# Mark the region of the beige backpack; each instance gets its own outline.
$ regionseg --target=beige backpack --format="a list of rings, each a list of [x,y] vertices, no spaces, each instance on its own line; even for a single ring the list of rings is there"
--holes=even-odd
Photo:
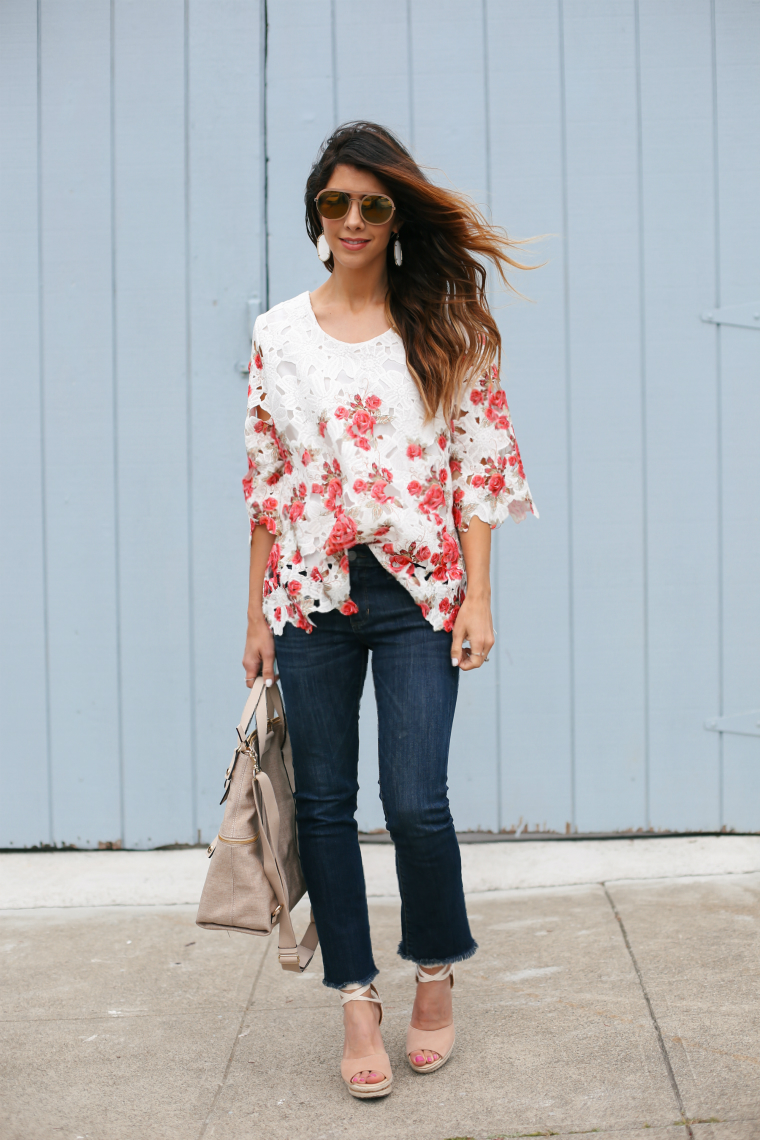
[[[300,945],[296,941],[289,912],[306,892],[297,846],[292,755],[281,696],[276,684],[267,689],[261,676],[255,680],[237,728],[238,744],[227,772],[222,803],[227,802],[220,832],[208,849],[210,863],[195,922],[205,929],[238,931],[259,936],[267,936],[279,925],[279,960],[283,969],[299,972],[307,967],[319,942],[313,916]],[[253,719],[256,726],[248,732]]]

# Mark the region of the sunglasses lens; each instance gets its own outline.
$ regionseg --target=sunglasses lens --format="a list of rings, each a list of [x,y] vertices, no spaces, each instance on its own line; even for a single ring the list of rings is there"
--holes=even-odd
[[[340,191],[324,191],[317,197],[317,208],[321,216],[330,220],[338,220],[344,217],[348,212],[350,203],[348,194]]]
[[[386,223],[392,216],[394,207],[392,201],[387,197],[383,195],[367,195],[362,199],[361,212],[363,217],[366,222],[376,225]]]

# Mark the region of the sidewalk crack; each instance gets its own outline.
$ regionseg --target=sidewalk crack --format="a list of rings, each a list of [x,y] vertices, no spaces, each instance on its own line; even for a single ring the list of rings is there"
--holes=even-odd
[[[684,1103],[675,1075],[664,1039],[645,984],[642,973],[631,945],[624,922],[608,890],[606,882],[601,882],[601,886],[617,921],[628,953],[639,982],[655,1033],[677,1106],[679,1112],[689,1140],[694,1140],[694,1135],[690,1124],[686,1117]]]
[[[224,1090],[234,1058],[239,1039],[246,1019],[248,1015],[272,940],[270,939],[266,946],[257,970],[246,1002],[241,1017],[230,1052],[223,1075],[218,1085],[211,1104],[207,1113],[200,1131],[196,1140],[203,1140],[221,1095]]]

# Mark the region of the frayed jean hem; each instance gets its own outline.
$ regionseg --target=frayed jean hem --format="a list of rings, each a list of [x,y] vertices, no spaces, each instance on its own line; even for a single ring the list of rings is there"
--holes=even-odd
[[[437,958],[421,959],[413,955],[404,952],[402,943],[399,944],[397,953],[404,960],[411,961],[420,966],[425,967],[441,966],[459,963],[469,959],[474,956],[478,949],[478,944],[473,942],[472,947],[466,951],[459,955],[446,958]]]
[[[325,978],[322,983],[325,987],[337,990],[344,989],[349,986],[363,986],[371,983],[378,975],[379,971],[376,967],[371,972],[362,979],[356,980],[350,980],[340,983],[334,983],[329,981]]]

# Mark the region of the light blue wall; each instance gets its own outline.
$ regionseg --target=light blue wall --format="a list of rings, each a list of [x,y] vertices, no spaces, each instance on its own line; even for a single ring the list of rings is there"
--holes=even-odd
[[[303,229],[303,182],[320,140],[337,121],[369,116],[396,129],[424,163],[473,196],[516,236],[549,234],[533,255],[549,263],[517,281],[534,303],[493,295],[504,337],[508,395],[541,519],[498,531],[495,555],[497,649],[488,668],[463,680],[451,761],[452,803],[459,828],[639,829],[760,829],[760,737],[706,732],[705,719],[760,708],[760,333],[700,321],[702,311],[760,299],[760,3],[750,0],[386,0],[381,15],[351,0],[247,0],[5,0],[0,10],[0,638],[0,847],[122,841],[133,848],[209,839],[217,831],[220,782],[240,706],[248,531],[239,484],[250,312],[319,284],[325,274]],[[383,825],[375,787],[373,704],[369,687],[363,713],[361,827]]]

